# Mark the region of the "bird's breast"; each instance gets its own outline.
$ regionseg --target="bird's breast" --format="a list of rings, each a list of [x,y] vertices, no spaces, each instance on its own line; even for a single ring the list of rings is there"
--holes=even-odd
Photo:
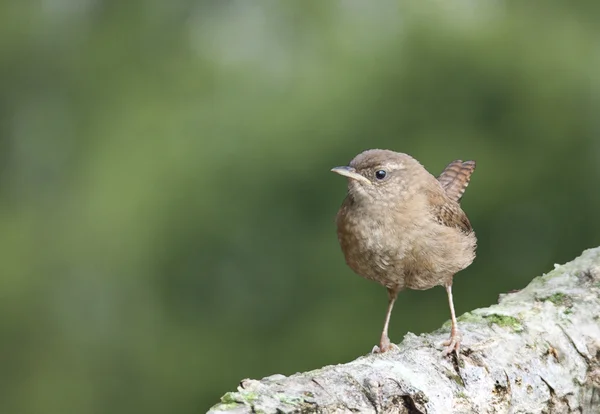
[[[444,226],[430,220],[423,220],[423,215],[399,208],[392,210],[380,209],[348,203],[344,203],[337,216],[337,232],[339,241],[347,263],[352,270],[363,277],[373,280],[389,288],[427,289],[445,283],[457,272],[468,266],[473,261],[475,241],[474,235],[466,236],[458,230]]]
[[[352,270],[363,277],[376,281],[388,287],[403,286],[403,273],[399,267],[407,247],[407,236],[411,231],[410,226],[403,225],[401,220],[392,217],[384,211],[372,211],[372,209],[366,208],[343,206],[337,216],[337,232],[339,241],[347,263]]]

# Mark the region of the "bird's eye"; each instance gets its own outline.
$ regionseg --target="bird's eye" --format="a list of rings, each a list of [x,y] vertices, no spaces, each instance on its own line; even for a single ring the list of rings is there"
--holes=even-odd
[[[387,174],[385,170],[380,170],[376,171],[375,175],[378,180],[383,180],[386,176]]]

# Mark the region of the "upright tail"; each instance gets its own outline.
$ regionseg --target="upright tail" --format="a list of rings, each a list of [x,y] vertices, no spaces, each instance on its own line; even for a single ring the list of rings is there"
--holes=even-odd
[[[445,190],[447,195],[452,199],[459,202],[463,195],[470,181],[471,175],[475,169],[476,165],[475,161],[469,161],[455,160],[449,164],[437,179]]]

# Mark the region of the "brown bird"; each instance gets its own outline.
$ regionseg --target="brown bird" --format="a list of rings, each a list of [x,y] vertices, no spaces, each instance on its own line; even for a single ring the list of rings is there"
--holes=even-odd
[[[389,302],[379,346],[374,348],[374,352],[385,352],[391,348],[388,332],[389,321],[397,294],[404,289],[426,290],[439,285],[446,287],[452,321],[450,338],[445,343],[444,356],[454,351],[458,354],[461,339],[456,320],[451,289],[454,275],[471,264],[475,257],[476,237],[469,221],[459,204],[475,167],[475,162],[458,160],[451,162],[436,180],[417,160],[406,154],[372,148],[358,155],[346,166],[332,168],[333,172],[348,177],[348,193],[337,215],[337,234],[346,262],[352,270],[362,277],[378,282],[387,288]]]

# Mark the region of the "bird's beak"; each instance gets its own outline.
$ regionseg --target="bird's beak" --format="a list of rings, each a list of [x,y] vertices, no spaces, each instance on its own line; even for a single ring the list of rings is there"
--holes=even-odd
[[[367,184],[371,184],[371,183],[367,178],[360,174],[358,174],[354,168],[347,166],[341,166],[339,167],[335,167],[331,169],[331,171],[341,175]]]

